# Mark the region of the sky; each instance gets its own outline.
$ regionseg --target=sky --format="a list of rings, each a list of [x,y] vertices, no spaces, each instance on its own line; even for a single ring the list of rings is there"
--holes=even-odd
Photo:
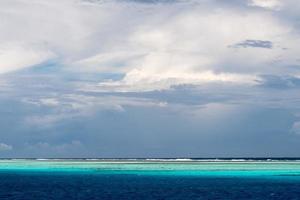
[[[0,0],[0,158],[65,158],[94,157],[102,158],[183,157],[300,157],[300,0]]]

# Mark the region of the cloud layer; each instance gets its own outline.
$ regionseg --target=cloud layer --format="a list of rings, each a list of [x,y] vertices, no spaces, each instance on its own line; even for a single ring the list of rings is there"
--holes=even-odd
[[[249,0],[241,1],[203,0],[114,0],[110,1],[102,0],[2,0],[0,5],[0,124],[3,130],[0,134],[0,156],[8,157],[112,157],[233,156],[298,156],[300,140],[299,135],[300,44],[299,3],[295,0]]]
[[[173,84],[188,83],[198,83],[204,80],[216,81],[243,82],[246,76],[251,79],[245,82],[255,81],[257,75],[269,73],[290,73],[281,69],[286,65],[298,64],[298,56],[299,46],[294,44],[300,39],[295,34],[295,21],[291,20],[287,21],[278,15],[287,12],[293,1],[284,2],[272,0],[263,0],[247,2],[239,7],[217,1],[146,1],[115,1],[80,1],[74,0],[52,1],[29,1],[14,0],[2,2],[0,13],[2,21],[1,28],[1,60],[0,73],[4,73],[49,62],[54,60],[66,70],[85,72],[125,73],[123,83],[134,82],[145,85],[146,90],[154,83],[154,90],[157,86],[168,87]],[[276,7],[275,14],[267,10],[256,9],[257,6],[269,9]],[[232,49],[231,47],[260,47],[260,49]],[[268,66],[272,65],[276,66],[277,70],[273,70]]]

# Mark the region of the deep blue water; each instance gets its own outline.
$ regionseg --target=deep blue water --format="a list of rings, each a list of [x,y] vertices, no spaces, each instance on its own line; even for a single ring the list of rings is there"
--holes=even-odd
[[[294,199],[300,199],[300,160],[225,160],[220,161],[210,160],[203,161],[189,160],[125,160],[36,160],[21,159],[19,160],[0,160],[0,199],[17,200],[22,200],[49,199],[58,200],[65,199],[70,200],[74,199],[82,200],[103,199],[132,200],[139,199],[146,200],[151,199],[182,200],[201,199],[205,200],[209,199],[213,200],[222,199],[235,200],[254,199],[281,199],[287,200]]]
[[[300,182],[298,177],[282,177],[276,178],[254,177],[229,177],[207,176],[175,176],[157,175],[153,176],[149,175],[125,174],[70,173],[48,172],[4,171],[0,173],[0,199],[14,199],[23,200],[46,199],[60,200],[61,199],[78,199],[82,200],[103,199],[141,199],[145,200],[150,199],[172,199],[176,200],[195,199],[293,199],[300,199]]]

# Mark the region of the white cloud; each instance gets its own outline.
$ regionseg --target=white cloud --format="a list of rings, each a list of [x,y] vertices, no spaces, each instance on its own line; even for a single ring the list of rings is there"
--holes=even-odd
[[[76,0],[33,1],[15,0],[5,0],[0,2],[0,16],[1,20],[0,27],[0,45],[1,49],[0,62],[0,72],[4,73],[23,68],[35,65],[53,58],[61,59],[61,63],[69,62],[82,56],[88,52],[82,50],[90,46],[89,51],[94,47],[89,43],[94,42],[86,38],[90,35],[97,32],[95,26],[100,25],[103,21],[105,13],[104,9],[100,12],[93,16],[97,11],[88,12],[94,9],[82,5]]]
[[[281,43],[277,36],[287,34],[288,28],[282,25],[268,13],[250,12],[246,15],[242,12],[230,10],[215,9],[214,12],[208,12],[203,8],[210,5],[204,5],[204,7],[198,6],[176,13],[170,18],[167,9],[165,14],[160,12],[164,7],[157,8],[157,13],[152,20],[142,15],[145,21],[139,26],[137,26],[133,33],[123,40],[122,48],[127,48],[127,53],[118,53],[112,50],[85,60],[93,61],[90,63],[84,62],[88,66],[92,65],[102,69],[115,71],[114,65],[116,60],[122,60],[122,66],[116,69],[126,74],[123,81],[98,83],[101,86],[107,87],[113,91],[113,86],[117,86],[119,91],[132,91],[149,90],[167,88],[171,85],[176,84],[183,84],[187,83],[196,84],[214,81],[241,83],[254,83],[257,79],[256,73],[264,71],[263,65],[267,65],[282,53],[282,49],[245,49],[239,50],[227,48],[229,45],[234,44],[248,38],[270,39],[277,43]],[[217,26],[212,26],[212,24],[220,24]]]
[[[0,151],[9,151],[13,149],[14,148],[10,145],[4,143],[0,143]]]
[[[207,82],[226,82],[240,84],[254,83],[258,79],[256,75],[262,73],[270,73],[270,63],[282,55],[284,51],[277,46],[293,40],[285,37],[290,30],[289,27],[283,24],[270,13],[255,11],[247,12],[221,8],[223,9],[204,3],[192,7],[186,6],[179,12],[177,5],[169,6],[161,6],[154,7],[155,13],[151,19],[141,13],[139,17],[143,19],[143,24],[139,24],[132,28],[132,34],[124,35],[120,48],[126,53],[121,53],[115,50],[116,43],[109,50],[92,57],[83,61],[93,61],[91,62],[80,62],[88,65],[87,69],[95,68],[106,71],[110,69],[114,72],[118,70],[126,75],[121,81],[99,83],[101,91],[104,87],[111,90],[124,91],[136,91],[160,89],[167,88],[171,85],[191,83],[189,84],[201,84]],[[265,40],[271,40],[276,46],[274,49],[257,49],[253,48],[243,49],[234,49],[228,48],[228,46],[250,38]],[[121,67],[113,67],[119,59],[122,62],[117,62]]]
[[[256,6],[268,9],[273,9],[277,10],[280,9],[283,3],[282,4],[282,0],[250,0],[250,1],[249,5],[254,6]]]
[[[136,69],[131,70],[133,71],[129,71],[121,81],[110,81],[102,82],[96,85],[95,84],[82,86],[79,90],[82,91],[92,91],[99,92],[103,91],[126,92],[133,92],[146,91],[166,89],[173,85],[188,84],[201,84],[217,82],[229,83],[236,84],[247,84],[252,85],[257,83],[256,81],[261,78],[252,75],[228,73],[215,73],[211,71],[195,72],[191,72],[171,71],[163,73],[144,71]]]
[[[53,106],[54,107],[59,105],[59,101],[57,99],[53,98],[44,98],[40,99],[41,104],[48,106]]]
[[[28,45],[23,47],[21,44],[11,44],[3,45],[0,48],[0,74],[18,70],[26,67],[30,67],[39,64],[52,58],[54,58],[53,54],[47,50],[37,49],[33,49],[33,47]]]
[[[280,69],[271,67],[272,63],[279,60],[284,64],[295,63],[298,58],[299,47],[295,45],[295,35],[290,34],[294,26],[271,12],[267,12],[262,9],[241,9],[210,1],[183,1],[179,3],[157,4],[149,4],[133,3],[129,1],[99,1],[89,3],[77,0],[45,1],[5,0],[0,2],[0,73],[10,72],[35,65],[55,58],[64,69],[79,72],[94,72],[125,73],[124,79],[113,83],[99,83],[106,85],[128,88],[123,90],[151,90],[161,88],[167,88],[171,85],[188,83],[197,84],[213,81],[227,82],[239,84],[246,84],[255,82],[259,74],[284,72]],[[236,49],[227,47],[248,39],[270,41],[275,45],[273,49],[260,49],[256,48]],[[274,9],[281,5],[280,1],[272,0],[252,0],[250,5]]]

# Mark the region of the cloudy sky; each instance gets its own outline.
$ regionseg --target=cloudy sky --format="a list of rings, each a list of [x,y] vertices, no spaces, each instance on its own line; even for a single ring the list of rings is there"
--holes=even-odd
[[[0,157],[204,157],[279,156],[300,156],[300,0],[0,0]]]

